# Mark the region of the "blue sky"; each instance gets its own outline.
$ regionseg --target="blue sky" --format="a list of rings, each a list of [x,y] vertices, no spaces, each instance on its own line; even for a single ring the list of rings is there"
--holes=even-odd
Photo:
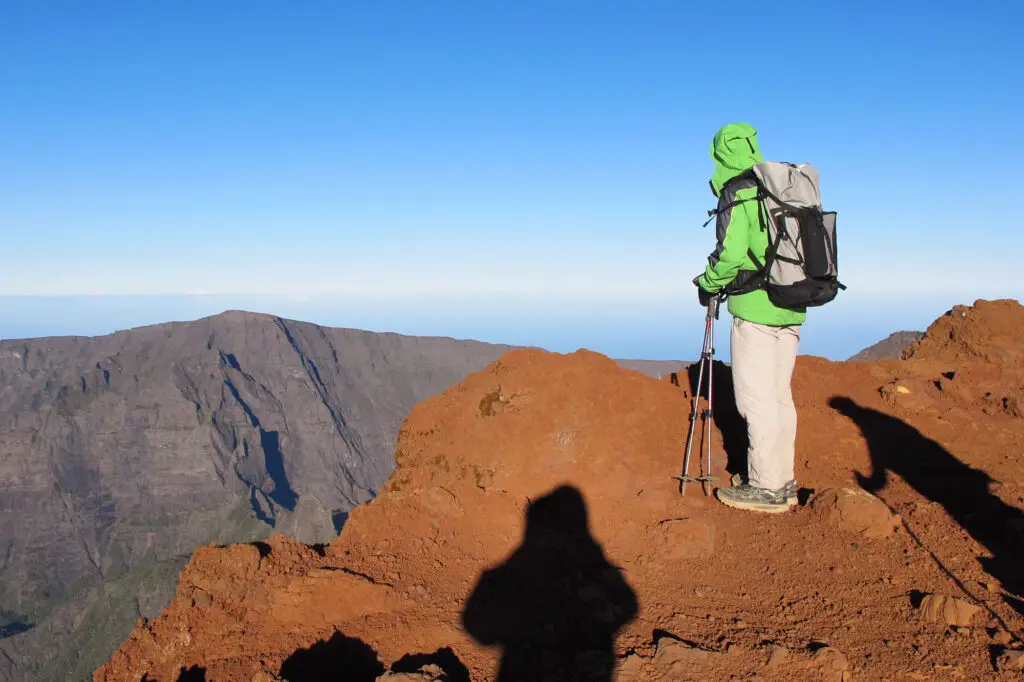
[[[920,327],[955,303],[1024,294],[1017,261],[1024,250],[1023,221],[1011,197],[1024,139],[1019,120],[1024,49],[1016,33],[1024,15],[1021,2],[788,3],[781,5],[661,1],[373,2],[42,2],[7,0],[0,6],[0,296],[0,336],[91,333],[241,306],[330,324],[483,338],[569,350],[579,346],[637,357],[689,357],[702,329],[690,279],[703,267],[714,234],[700,226],[714,200],[708,190],[710,138],[722,123],[746,120],[757,127],[767,157],[817,164],[826,206],[839,211],[841,271],[850,289],[805,329],[807,351],[840,358],[862,341],[899,328]],[[75,300],[16,296],[107,295],[84,310]]]

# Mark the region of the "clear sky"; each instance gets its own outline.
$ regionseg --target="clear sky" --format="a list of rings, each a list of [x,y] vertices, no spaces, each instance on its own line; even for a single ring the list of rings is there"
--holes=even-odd
[[[1019,38],[1024,2],[731,2],[567,0],[350,2],[2,0],[0,9],[0,282],[0,336],[100,332],[220,306],[256,309],[337,325],[480,337],[570,350],[578,345],[636,356],[666,356],[666,329],[686,329],[677,356],[691,356],[691,327],[702,330],[690,280],[703,267],[715,237],[700,226],[714,201],[708,189],[710,139],[723,123],[745,120],[758,128],[766,157],[818,165],[825,205],[839,212],[841,275],[850,288],[807,328],[810,351],[840,357],[864,338],[928,321],[953,304],[998,297],[1022,298],[1021,259],[1024,249],[1017,175],[1024,152],[1024,42]],[[86,319],[72,302],[40,298],[35,306],[12,295],[147,294]],[[153,294],[212,293],[188,309]]]

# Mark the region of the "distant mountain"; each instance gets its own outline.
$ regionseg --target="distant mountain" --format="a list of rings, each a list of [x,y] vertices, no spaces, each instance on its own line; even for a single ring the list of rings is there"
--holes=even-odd
[[[139,616],[153,617],[169,602],[181,568],[192,551],[202,545],[260,540],[279,530],[304,542],[325,542],[335,537],[351,508],[372,498],[392,471],[398,430],[413,406],[493,362],[511,346],[330,328],[260,314],[233,311],[200,320],[143,327],[100,337],[63,337],[0,342],[0,680],[85,680],[131,630]],[[681,363],[626,361],[638,370],[658,377]]]
[[[277,529],[309,543],[333,539],[351,507],[370,499],[392,471],[398,427],[414,405],[494,361],[511,347],[443,338],[420,338],[323,327],[260,314],[230,312],[193,322],[156,325],[94,338],[72,337],[0,342],[0,638],[0,680],[85,679],[129,631],[140,614],[152,616],[169,600],[183,560],[199,545],[259,539]]]
[[[848,360],[853,361],[870,361],[882,359],[900,359],[904,349],[924,336],[924,332],[912,331],[900,331],[892,334],[885,339],[861,351]]]
[[[681,371],[687,368],[692,363],[681,361],[647,360],[622,359],[617,361],[619,365],[632,370],[638,371],[653,377],[659,379],[672,373]]]

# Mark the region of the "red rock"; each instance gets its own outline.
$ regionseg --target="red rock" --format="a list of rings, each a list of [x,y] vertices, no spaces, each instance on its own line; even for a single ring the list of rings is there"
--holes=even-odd
[[[969,627],[974,617],[982,608],[959,599],[932,594],[924,597],[920,606],[921,618],[931,622],[943,622],[949,626],[960,627]]]
[[[825,522],[838,526],[849,532],[873,539],[890,537],[900,525],[900,518],[891,512],[881,500],[862,490],[847,488],[826,490],[815,496],[811,503],[811,507],[820,514]]]
[[[981,404],[940,414],[895,415],[876,390],[899,377],[933,378],[952,368],[974,396],[1022,385],[1018,363],[999,364],[1012,354],[1008,305],[973,308],[968,317],[936,323],[956,337],[920,343],[909,360],[846,364],[800,356],[792,384],[800,415],[796,471],[803,487],[818,491],[811,508],[769,518],[726,508],[692,486],[681,499],[678,490],[689,407],[682,388],[625,370],[606,357],[586,351],[564,355],[518,350],[413,410],[399,434],[396,470],[374,500],[353,510],[339,538],[320,550],[280,537],[270,538],[265,557],[255,547],[202,548],[182,573],[177,596],[160,618],[141,624],[94,678],[98,682],[176,679],[182,667],[204,666],[208,679],[250,682],[257,674],[278,675],[289,657],[340,634],[365,644],[387,669],[400,658],[450,649],[475,681],[494,681],[509,629],[559,625],[553,617],[567,608],[589,623],[624,623],[608,640],[620,669],[653,679],[688,679],[667,675],[675,667],[698,679],[748,678],[766,672],[762,640],[789,642],[822,631],[856,642],[858,656],[872,652],[871,679],[897,679],[920,665],[919,627],[897,585],[917,585],[934,593],[957,590],[956,583],[936,568],[928,552],[974,567],[980,549],[944,508],[897,471],[883,472],[886,499],[903,509],[917,503],[923,510],[908,521],[924,548],[906,536],[868,543],[839,528],[874,538],[887,538],[899,521],[874,497],[842,491],[873,471],[872,446],[860,426],[900,437],[891,458],[925,456],[984,498],[989,478],[1004,481],[1003,500],[1023,495],[1018,468],[1023,433],[1020,420],[993,416],[980,439]],[[771,666],[772,679],[850,679],[850,663],[831,646],[816,653],[792,646],[788,657]],[[577,490],[586,507],[570,521],[575,541],[556,529],[535,534],[527,518],[563,485]],[[489,623],[506,638],[472,637],[463,617],[468,599],[493,572],[514,577],[493,602]],[[968,670],[992,669],[986,646],[959,649],[957,664]],[[561,573],[584,547],[601,570],[583,580],[584,571]],[[860,425],[829,402],[834,396],[848,396]],[[1007,585],[1013,574],[986,576],[980,571],[970,579]],[[1009,631],[1024,629],[1020,615],[1003,613]],[[725,452],[718,428],[711,430],[714,452]],[[718,404],[715,418],[729,425],[728,405]],[[950,611],[960,623],[969,611],[953,602]],[[671,632],[693,646],[662,636],[655,645],[655,631]],[[497,399],[481,414],[481,403],[497,391]],[[605,652],[579,651],[599,663]],[[936,389],[936,406],[953,398]],[[719,652],[726,638],[734,641],[729,655]],[[556,576],[565,583],[539,582],[537,576]],[[192,604],[199,590],[211,603]],[[855,621],[854,635],[838,626]],[[946,623],[945,600],[937,614]],[[716,468],[719,483],[730,476]]]

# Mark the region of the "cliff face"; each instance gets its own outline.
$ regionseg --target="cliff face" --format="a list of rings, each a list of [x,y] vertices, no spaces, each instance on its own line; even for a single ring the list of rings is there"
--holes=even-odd
[[[440,338],[419,338],[322,327],[245,312],[231,312],[194,322],[157,325],[95,338],[58,338],[0,342],[0,637],[0,680],[82,679],[90,673],[129,632],[138,615],[154,616],[172,595],[177,573],[197,545],[260,540],[276,530],[307,542],[325,542],[335,537],[352,506],[369,501],[392,471],[397,430],[413,406],[496,359],[508,347]]]
[[[397,468],[375,499],[354,509],[340,536],[327,545],[305,545],[278,534],[263,543],[199,549],[183,572],[173,604],[154,620],[143,620],[110,661],[95,673],[96,682],[180,679],[263,680],[374,679],[433,662],[451,679],[726,679],[730,676],[830,680],[924,677],[941,670],[978,680],[994,675],[993,652],[1009,667],[1024,627],[1020,604],[1024,489],[1024,423],[1016,402],[1024,377],[1014,349],[1024,348],[1024,309],[1014,302],[978,302],[939,319],[902,362],[840,363],[800,357],[793,383],[800,417],[797,462],[802,503],[787,514],[764,516],[727,509],[692,484],[683,498],[678,489],[694,370],[656,381],[588,351],[565,355],[518,349],[412,410],[398,437]],[[733,409],[728,366],[717,366],[712,470],[719,486],[744,462],[744,429]]]

